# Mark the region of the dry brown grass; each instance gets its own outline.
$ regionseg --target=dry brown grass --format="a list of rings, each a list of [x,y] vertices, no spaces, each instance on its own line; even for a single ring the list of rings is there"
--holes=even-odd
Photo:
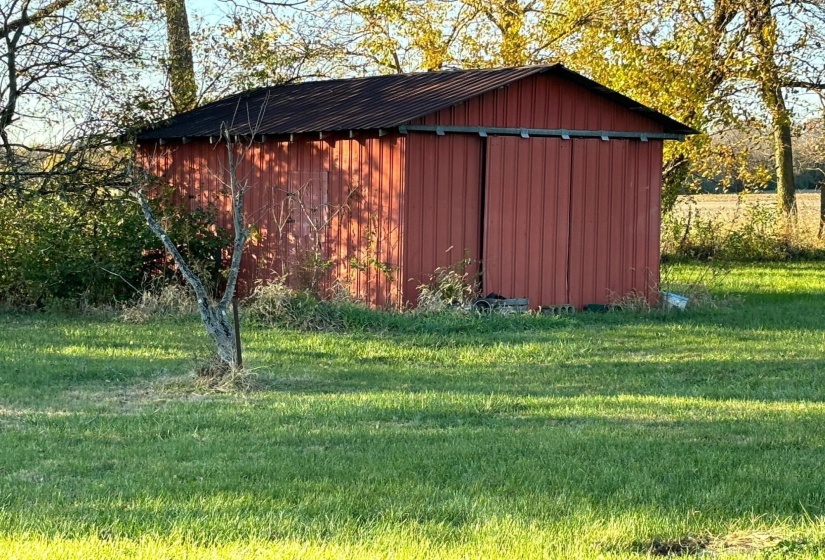
[[[636,547],[652,556],[676,557],[681,556],[717,556],[721,554],[741,554],[752,555],[768,552],[774,549],[784,541],[783,537],[771,532],[761,531],[739,531],[725,536],[697,535],[689,535],[672,539],[655,539]]]
[[[224,393],[247,392],[256,390],[259,386],[257,377],[253,371],[242,367],[237,367],[221,360],[218,356],[214,355],[197,364],[194,371],[195,377],[194,381],[196,389],[207,392]]]
[[[732,227],[739,224],[748,216],[746,210],[749,206],[756,205],[776,209],[776,193],[754,193],[752,194],[705,194],[680,196],[674,209],[674,213],[679,216],[684,217],[693,212],[709,218],[727,219]],[[802,191],[797,193],[798,226],[802,234],[817,234],[819,227],[820,193],[812,191]]]
[[[613,292],[609,293],[610,309],[618,311],[623,311],[640,313],[652,311],[651,305],[649,299],[643,292],[633,291],[622,296]]]
[[[153,319],[191,315],[197,313],[194,292],[187,286],[180,286],[175,283],[144,291],[138,299],[123,306],[120,315],[121,320],[128,323],[143,324]]]

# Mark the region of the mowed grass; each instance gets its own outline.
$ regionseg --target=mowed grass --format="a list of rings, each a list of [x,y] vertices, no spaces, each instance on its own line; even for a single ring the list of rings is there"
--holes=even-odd
[[[642,558],[671,550],[724,558],[825,556],[825,262],[736,268],[717,289],[741,300],[736,306],[668,314],[580,314],[572,318],[398,319],[386,333],[311,334],[246,327],[246,360],[255,368],[264,390],[244,395],[201,395],[182,382],[194,354],[207,348],[195,320],[128,325],[111,320],[15,314],[0,318],[0,559],[50,558]],[[694,277],[696,268],[682,267],[673,274]]]

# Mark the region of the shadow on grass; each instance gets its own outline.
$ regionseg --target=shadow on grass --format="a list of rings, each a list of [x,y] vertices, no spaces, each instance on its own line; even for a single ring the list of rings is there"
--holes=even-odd
[[[344,335],[295,333],[248,328],[245,349],[248,363],[255,367],[265,388],[290,393],[343,393],[403,390],[411,392],[446,391],[470,394],[494,393],[541,396],[591,394],[613,395],[624,393],[776,401],[825,400],[825,360],[807,356],[817,344],[815,337],[796,348],[785,341],[799,338],[802,333],[780,334],[767,330],[731,331],[719,325],[663,330],[653,322],[628,321],[610,326],[569,324],[563,328],[497,335],[467,334],[450,337],[427,334],[415,336],[361,333]],[[0,385],[6,401],[43,402],[67,392],[118,385],[124,387],[162,375],[183,375],[193,366],[195,347],[205,356],[209,349],[196,324],[122,325],[68,321],[38,329],[7,329],[0,350]]]
[[[825,368],[821,360],[803,359],[790,359],[750,363],[745,370],[740,362],[707,360],[688,363],[651,363],[605,362],[598,365],[513,365],[474,366],[471,372],[457,373],[449,366],[435,364],[419,369],[412,367],[391,373],[382,365],[340,369],[330,373],[318,373],[308,369],[281,370],[262,379],[264,389],[294,394],[361,393],[401,390],[412,393],[425,393],[441,391],[463,394],[503,394],[517,396],[563,396],[592,395],[613,396],[628,393],[650,396],[671,396],[714,399],[738,399],[783,402],[825,402],[825,378],[821,375]]]
[[[26,530],[68,537],[106,532],[114,536],[136,538],[148,534],[177,534],[198,542],[232,541],[252,538],[333,538],[348,535],[368,536],[389,524],[436,526],[452,539],[488,520],[510,515],[522,524],[549,525],[577,515],[605,518],[639,515],[682,521],[690,515],[696,524],[744,521],[755,517],[800,519],[825,513],[825,500],[820,481],[824,413],[798,415],[757,406],[746,415],[723,403],[692,410],[666,399],[656,403],[629,394],[615,402],[597,398],[533,403],[492,399],[479,394],[459,401],[411,396],[393,401],[333,396],[313,400],[262,398],[246,406],[229,406],[219,401],[180,404],[160,419],[151,410],[129,417],[80,411],[59,417],[37,417],[24,421],[18,430],[0,435],[4,446],[17,451],[0,459],[1,530],[6,534]]]

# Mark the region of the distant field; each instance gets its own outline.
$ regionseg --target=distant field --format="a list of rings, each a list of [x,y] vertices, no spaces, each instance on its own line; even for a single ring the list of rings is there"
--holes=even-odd
[[[679,197],[676,208],[677,214],[686,214],[691,211],[707,218],[720,217],[726,217],[735,222],[747,214],[748,206],[756,205],[776,208],[776,193],[761,193],[744,195],[730,194],[714,194],[692,195]],[[820,196],[819,192],[809,191],[797,192],[797,201],[800,225],[803,229],[818,228],[819,220]]]

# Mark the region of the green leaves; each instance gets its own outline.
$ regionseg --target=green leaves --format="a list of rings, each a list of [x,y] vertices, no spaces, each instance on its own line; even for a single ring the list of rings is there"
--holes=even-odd
[[[10,199],[0,198],[0,300],[14,305],[41,306],[61,300],[70,305],[82,301],[91,304],[109,303],[135,296],[135,291],[159,276],[171,278],[174,272],[159,242],[146,227],[137,207],[130,198],[113,196],[101,190],[92,197],[89,192],[35,197],[22,204]],[[156,201],[159,212],[170,221],[170,234],[181,245],[180,249],[214,286],[222,281],[215,265],[215,257],[228,245],[229,233],[215,226],[215,211],[209,208],[190,211],[166,196]]]

